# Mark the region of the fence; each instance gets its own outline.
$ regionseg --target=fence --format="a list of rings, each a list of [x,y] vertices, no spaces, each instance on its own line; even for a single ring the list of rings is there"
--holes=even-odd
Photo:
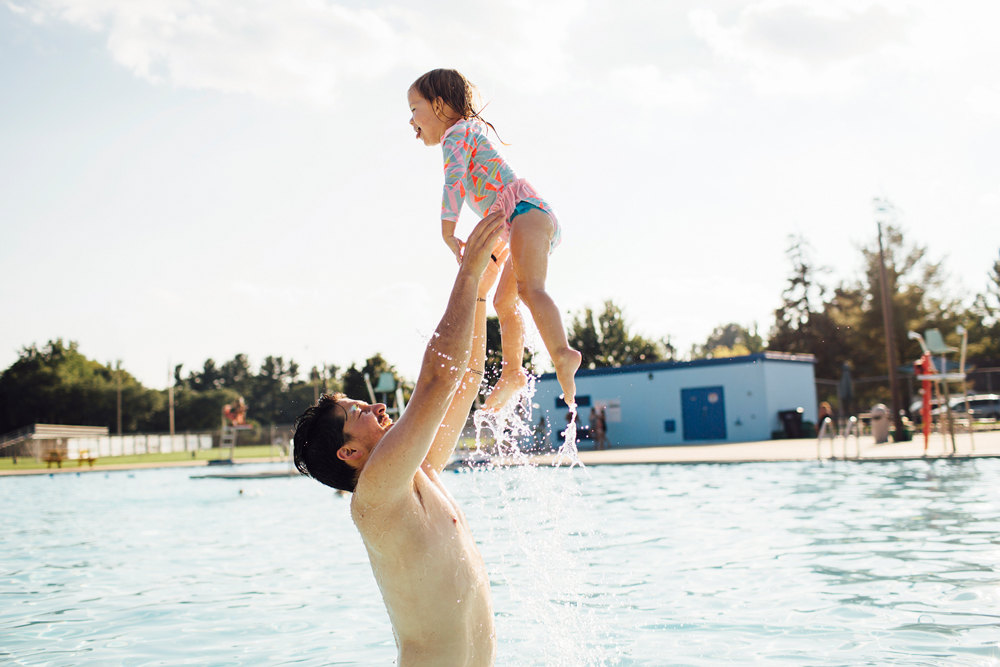
[[[889,379],[887,375],[882,376],[860,377],[853,379],[851,384],[853,396],[850,406],[844,406],[844,412],[848,414],[854,411],[865,411],[876,403],[888,403],[890,399]],[[1000,367],[988,367],[967,372],[967,383],[970,394],[1000,394]],[[898,377],[904,405],[900,406],[904,410],[920,399],[919,384],[912,373],[901,373]],[[835,408],[839,408],[839,391],[840,381],[827,379],[816,378],[817,401],[831,403]],[[960,387],[952,384],[952,397],[961,396]]]
[[[174,435],[164,434],[138,434],[118,436],[108,436],[93,438],[65,438],[65,457],[72,460],[81,458],[82,451],[87,457],[96,458],[146,454],[182,452],[210,449],[213,443],[213,435],[209,433],[187,433]]]

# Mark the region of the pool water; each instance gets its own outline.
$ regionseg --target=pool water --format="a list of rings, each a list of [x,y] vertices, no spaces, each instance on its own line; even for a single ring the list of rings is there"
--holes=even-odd
[[[463,505],[490,571],[498,629],[498,666],[707,665],[750,661],[760,665],[1000,665],[1000,459],[882,463],[793,463],[504,469],[446,474],[446,484]],[[23,665],[391,665],[396,655],[391,629],[361,542],[349,518],[348,499],[308,479],[193,480],[190,468],[0,479],[0,663]]]

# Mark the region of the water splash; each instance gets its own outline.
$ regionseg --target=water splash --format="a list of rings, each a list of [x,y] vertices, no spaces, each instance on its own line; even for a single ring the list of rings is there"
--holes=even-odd
[[[569,409],[567,426],[564,432],[564,438],[553,460],[552,465],[557,467],[568,463],[570,468],[577,466],[585,467],[583,463],[579,458],[577,444],[577,404],[574,402],[568,404]]]
[[[541,467],[531,454],[538,446],[532,410],[537,378],[529,374],[526,386],[501,410],[493,412],[478,410],[473,414],[477,449],[491,451],[488,465],[473,472],[481,504],[479,511],[496,517],[483,548],[500,551],[499,564],[490,571],[496,595],[507,596],[520,611],[515,618],[498,618],[498,639],[502,645],[513,636],[518,644],[528,637],[535,650],[536,661],[515,664],[551,667],[595,667],[619,664],[619,654],[605,624],[597,616],[603,605],[588,576],[589,563],[580,562],[581,540],[593,538],[593,508],[588,507],[572,474]],[[583,465],[578,459],[576,443],[576,405],[571,406],[572,417],[553,465],[568,461],[570,469]],[[493,526],[507,526],[494,533]]]
[[[510,465],[530,465],[530,457],[520,445],[528,442],[535,436],[531,425],[532,405],[531,401],[535,393],[535,377],[528,373],[528,380],[524,388],[517,392],[507,404],[497,411],[476,410],[473,417],[476,430],[476,446],[482,448],[482,437],[484,432],[488,432],[492,437],[495,449],[495,462],[491,463],[491,467]]]

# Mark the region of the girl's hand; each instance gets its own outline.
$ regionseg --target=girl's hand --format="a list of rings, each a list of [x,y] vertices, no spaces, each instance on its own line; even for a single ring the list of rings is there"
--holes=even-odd
[[[454,236],[444,237],[445,242],[455,255],[458,264],[461,265],[464,253],[465,243],[456,237]]]

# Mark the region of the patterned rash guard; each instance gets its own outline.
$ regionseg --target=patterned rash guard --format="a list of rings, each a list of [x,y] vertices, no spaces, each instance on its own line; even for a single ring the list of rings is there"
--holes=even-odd
[[[486,136],[483,125],[475,121],[461,120],[447,130],[442,138],[445,180],[443,195],[441,220],[457,222],[464,201],[468,201],[469,206],[480,218],[498,210],[504,210],[508,229],[510,224],[510,216],[518,202],[524,201],[545,211],[552,219],[556,228],[551,248],[558,244],[560,231],[554,212],[525,179],[518,179],[512,168]]]

